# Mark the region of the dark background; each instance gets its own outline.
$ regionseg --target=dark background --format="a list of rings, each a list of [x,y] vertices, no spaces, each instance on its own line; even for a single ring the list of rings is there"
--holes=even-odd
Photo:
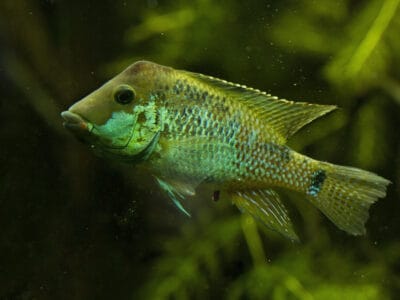
[[[3,0],[0,4],[0,299],[368,299],[394,299],[400,294],[400,224],[398,220],[400,188],[400,7],[399,0],[354,1],[346,0],[261,1],[207,0],[183,1],[77,1]],[[153,182],[135,174],[135,167],[98,159],[63,128],[59,113],[140,58],[177,68],[204,73],[261,89],[287,99],[337,105],[342,108],[308,126],[290,140],[290,147],[318,159],[367,169],[392,180],[387,197],[371,207],[366,236],[352,237],[339,230],[298,194],[284,193],[302,243],[294,244],[243,217],[226,199],[213,203],[207,194],[187,203],[194,216],[189,219],[179,212],[160,192]]]

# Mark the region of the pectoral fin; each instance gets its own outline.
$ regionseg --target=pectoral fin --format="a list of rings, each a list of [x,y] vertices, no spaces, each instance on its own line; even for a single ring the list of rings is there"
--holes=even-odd
[[[232,194],[232,202],[243,212],[249,213],[253,217],[263,223],[271,229],[278,232],[292,240],[298,241],[299,240],[294,230],[286,209],[280,199],[278,194],[271,189],[250,191],[238,191]]]
[[[190,213],[184,208],[180,201],[184,200],[187,196],[194,196],[195,194],[195,189],[189,184],[184,183],[180,182],[170,181],[168,182],[159,178],[156,177],[156,179],[161,188],[166,192],[173,202],[178,208],[180,210],[185,214],[190,217],[191,217]]]

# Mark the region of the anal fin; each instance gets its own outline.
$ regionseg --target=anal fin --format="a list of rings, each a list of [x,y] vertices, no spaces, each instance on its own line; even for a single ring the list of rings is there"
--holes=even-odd
[[[238,191],[232,194],[232,200],[242,213],[248,213],[253,217],[258,220],[271,229],[278,232],[283,235],[292,240],[298,241],[299,240],[294,230],[286,209],[280,199],[279,195],[273,189],[264,189],[266,190],[246,191]]]

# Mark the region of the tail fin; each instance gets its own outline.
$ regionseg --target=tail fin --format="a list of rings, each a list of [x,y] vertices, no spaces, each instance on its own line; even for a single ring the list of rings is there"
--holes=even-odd
[[[355,168],[335,165],[323,162],[319,162],[319,169],[313,173],[311,184],[307,192],[309,200],[317,207],[337,226],[341,229],[353,235],[360,235],[365,234],[365,223],[369,217],[368,209],[378,198],[382,198],[386,196],[386,188],[390,181],[370,172]]]

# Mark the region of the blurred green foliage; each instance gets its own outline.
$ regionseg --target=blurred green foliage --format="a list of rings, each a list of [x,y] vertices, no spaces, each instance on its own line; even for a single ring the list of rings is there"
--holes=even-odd
[[[353,1],[349,0],[256,1],[212,0],[176,1],[109,1],[6,0],[0,2],[0,79],[2,117],[0,159],[0,223],[2,230],[0,241],[0,299],[349,299],[396,299],[400,291],[400,225],[398,221],[400,189],[400,61],[400,0]],[[174,67],[208,74],[264,90],[287,99],[339,105],[341,109],[305,128],[289,141],[291,147],[318,159],[369,169],[391,180],[387,198],[379,201],[371,210],[367,237],[350,237],[337,229],[299,195],[284,193],[302,243],[294,244],[258,225],[247,216],[241,216],[225,198],[214,204],[208,195],[201,195],[188,204],[195,215],[190,220],[179,214],[151,183],[139,190],[139,177],[132,175],[132,168],[97,159],[62,129],[59,112],[138,59],[146,59]]]

